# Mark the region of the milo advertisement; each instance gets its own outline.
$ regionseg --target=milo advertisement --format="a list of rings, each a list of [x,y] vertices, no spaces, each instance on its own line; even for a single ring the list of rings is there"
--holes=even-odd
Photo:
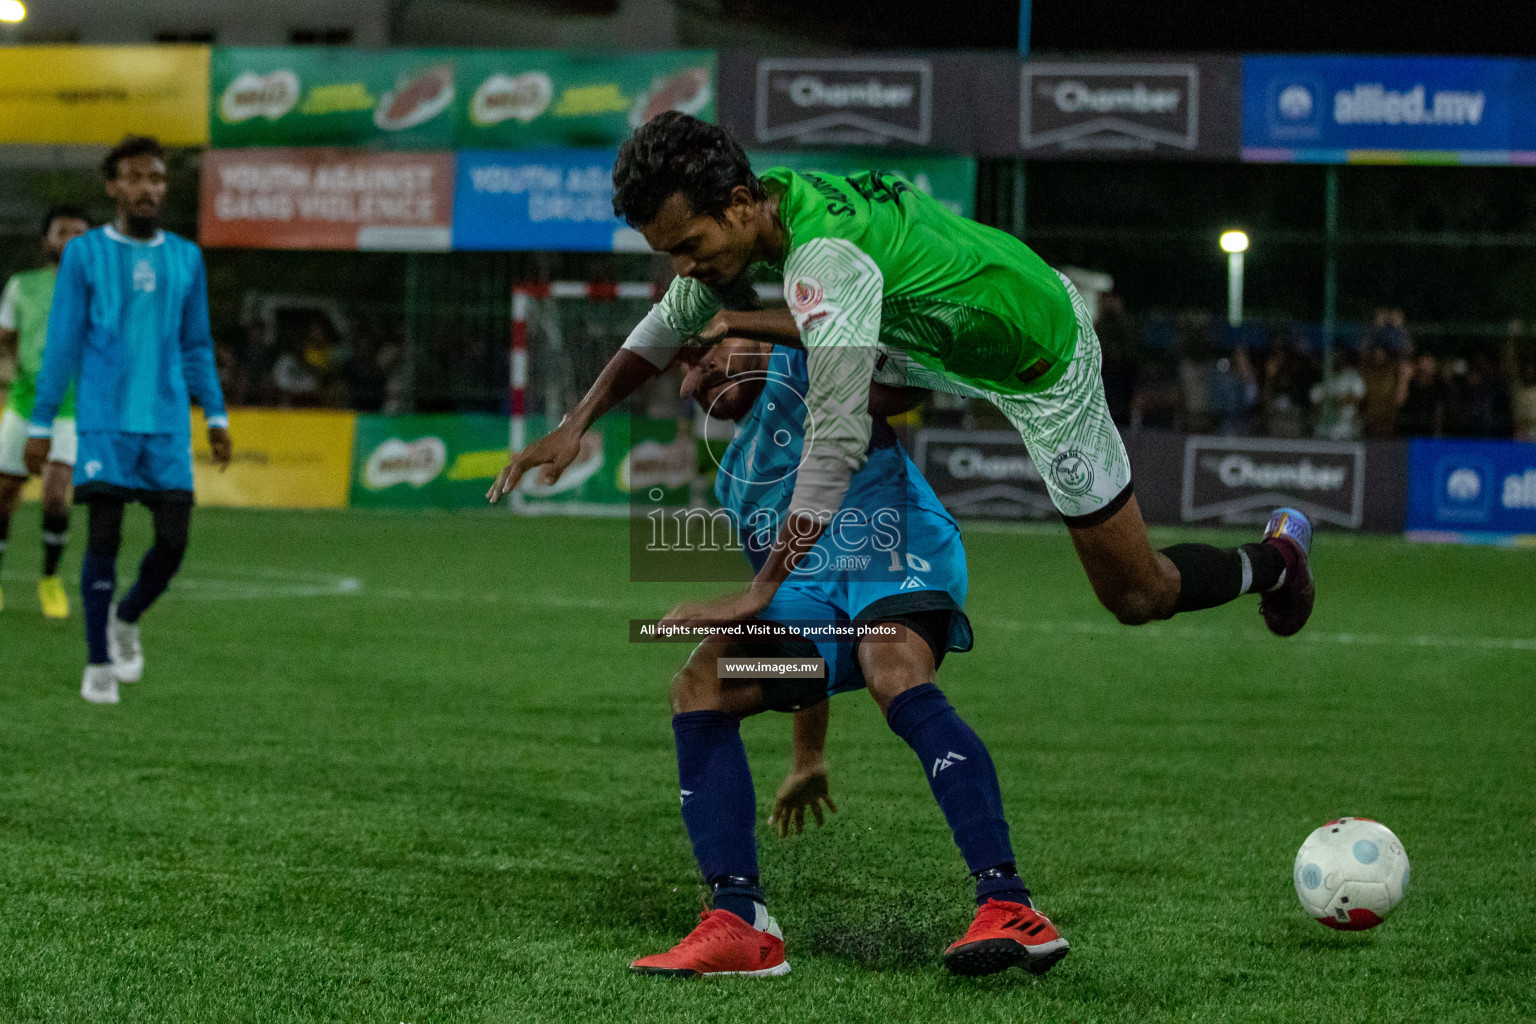
[[[909,181],[917,190],[935,198],[955,213],[967,217],[974,216],[977,164],[973,157],[933,155],[926,153],[898,153],[844,150],[823,152],[750,150],[748,155],[755,171],[778,166],[801,172],[820,172],[842,176],[873,170],[890,172]]]
[[[297,47],[293,48],[214,48],[210,64],[210,145],[220,148],[263,146],[377,146],[393,149],[412,148],[451,149],[455,140],[455,50],[395,50],[371,52],[337,48]]]
[[[352,507],[423,507],[453,509],[485,507],[485,492],[508,461],[509,425],[507,417],[485,414],[445,414],[406,416],[357,416],[350,499]],[[632,491],[663,492],[662,504],[684,503],[698,468],[698,450],[692,436],[678,437],[676,421],[635,419],[625,414],[609,414],[585,436],[579,456],[554,485],[542,485],[532,473],[523,480],[511,503],[519,511],[627,516]],[[547,431],[543,416],[529,416],[526,436],[537,439]]]
[[[610,147],[618,145],[632,130],[659,113],[675,109],[709,121],[715,121],[715,54],[711,51],[683,51],[597,56],[548,51],[484,51],[462,52],[457,59],[460,87],[460,145],[465,148]]]

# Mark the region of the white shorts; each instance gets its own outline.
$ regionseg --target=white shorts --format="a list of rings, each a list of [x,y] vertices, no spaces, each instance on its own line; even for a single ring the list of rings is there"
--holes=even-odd
[[[1085,303],[1069,279],[1061,276],[1075,309],[1078,330],[1074,358],[1063,375],[1046,390],[1025,394],[1004,394],[973,387],[929,370],[890,351],[874,378],[881,383],[901,383],[903,374],[908,385],[985,399],[998,408],[1018,431],[1059,512],[1071,526],[1091,526],[1108,518],[1128,501],[1131,473],[1127,452],[1108,409],[1102,378],[1100,345]]]
[[[23,477],[28,476],[24,461],[24,450],[28,435],[28,422],[8,406],[0,417],[0,475]],[[49,460],[73,467],[76,460],[77,446],[76,424],[74,418],[61,418],[54,421]]]

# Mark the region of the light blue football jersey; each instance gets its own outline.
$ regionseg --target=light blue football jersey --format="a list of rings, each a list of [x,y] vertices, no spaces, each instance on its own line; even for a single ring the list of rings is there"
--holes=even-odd
[[[162,230],[150,241],[126,237],[110,225],[90,231],[66,245],[58,275],[29,433],[46,437],[71,380],[77,382],[77,424],[79,431],[189,435],[189,403],[195,399],[203,408],[210,425],[227,425],[223,396],[216,373],[208,309],[206,273],[200,249],[189,240]]]

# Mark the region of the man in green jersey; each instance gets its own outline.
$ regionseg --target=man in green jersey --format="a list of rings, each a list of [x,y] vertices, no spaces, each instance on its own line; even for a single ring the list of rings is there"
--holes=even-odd
[[[1132,489],[1129,461],[1105,402],[1098,342],[1084,304],[1071,284],[1014,237],[956,216],[897,177],[875,172],[845,177],[772,169],[754,175],[742,149],[722,129],[671,111],[646,122],[620,149],[614,172],[614,209],[645,236],[652,249],[670,256],[677,278],[569,415],[550,434],[516,455],[487,494],[496,501],[536,466],[544,483],[553,483],[578,455],[582,436],[597,418],[671,363],[686,340],[710,344],[731,336],[802,345],[806,351],[803,449],[782,527],[750,586],[741,592],[672,609],[665,622],[700,624],[735,622],[758,616],[827,530],[871,446],[870,393],[881,386],[944,390],[989,400],[1016,426],[1064,519],[1097,597],[1123,623],[1136,624],[1226,603],[1249,591],[1260,593],[1266,623],[1281,636],[1299,631],[1311,611],[1310,524],[1297,510],[1278,510],[1258,543],[1227,549],[1189,543],[1153,551]],[[747,282],[754,266],[781,274],[789,313],[753,309]],[[744,762],[738,731],[722,720],[693,754],[711,765]],[[1030,939],[1000,934],[987,940],[992,970],[1016,961]],[[701,836],[740,835],[739,816],[698,823]],[[697,786],[722,787],[721,772],[703,771],[685,797],[700,799]],[[961,759],[951,752],[926,767],[934,780]],[[758,892],[756,877],[732,878],[733,890]]]
[[[22,457],[36,394],[36,377],[42,363],[57,271],[66,243],[90,230],[89,216],[80,206],[60,205],[50,209],[41,224],[45,266],[11,276],[0,293],[0,348],[15,345],[17,371],[4,412],[0,416],[0,559],[5,553],[12,514],[29,475]],[[69,491],[75,457],[74,395],[71,389],[54,424],[53,444],[43,473],[43,567],[38,589],[43,613],[50,618],[67,618],[69,607],[66,591],[57,573],[69,520]]]
[[[713,343],[728,335],[804,345],[808,358],[806,443],[781,541],[746,591],[675,609],[669,619],[704,622],[746,619],[765,607],[796,561],[816,543],[863,460],[871,429],[866,407],[870,381],[983,397],[1001,410],[1020,433],[1065,522],[1097,597],[1122,623],[1137,624],[1226,603],[1248,592],[1259,593],[1265,622],[1280,636],[1302,628],[1313,604],[1309,521],[1297,509],[1277,509],[1258,542],[1231,549],[1189,543],[1153,550],[1131,485],[1129,461],[1104,399],[1099,345],[1085,306],[1071,284],[1016,238],[952,213],[898,178],[875,171],[846,178],[774,168],[756,176],[739,146],[724,130],[674,111],[645,123],[621,148],[615,167],[615,210],[641,231],[655,251],[669,255],[678,276],[581,401],[553,432],[514,457],[488,494],[495,501],[534,466],[551,483],[575,460],[582,435],[595,419],[663,369],[686,339]],[[786,335],[783,313],[749,309],[747,279],[754,266],[780,273],[795,329]]]

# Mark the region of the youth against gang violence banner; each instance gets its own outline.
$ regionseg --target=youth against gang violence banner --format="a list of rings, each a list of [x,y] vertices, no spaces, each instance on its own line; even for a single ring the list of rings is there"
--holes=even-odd
[[[612,207],[612,170],[616,155],[614,150],[547,149],[529,152],[469,151],[459,152],[454,204],[454,250],[511,251],[649,252],[643,237],[614,215]]]
[[[246,149],[209,151],[204,158],[201,180],[199,240],[205,247],[409,251],[447,251],[451,244],[454,159],[451,153],[379,153],[326,149]]]
[[[525,251],[647,252],[649,248],[641,235],[612,214],[612,172],[615,150],[547,149],[527,152],[467,151],[459,152],[454,202],[454,250]],[[907,152],[896,159],[871,160],[870,154],[852,151],[810,153],[793,151],[751,151],[749,156],[755,169],[777,166],[849,174],[875,167],[897,173],[962,216],[970,216],[974,209],[976,162],[971,158]]]

